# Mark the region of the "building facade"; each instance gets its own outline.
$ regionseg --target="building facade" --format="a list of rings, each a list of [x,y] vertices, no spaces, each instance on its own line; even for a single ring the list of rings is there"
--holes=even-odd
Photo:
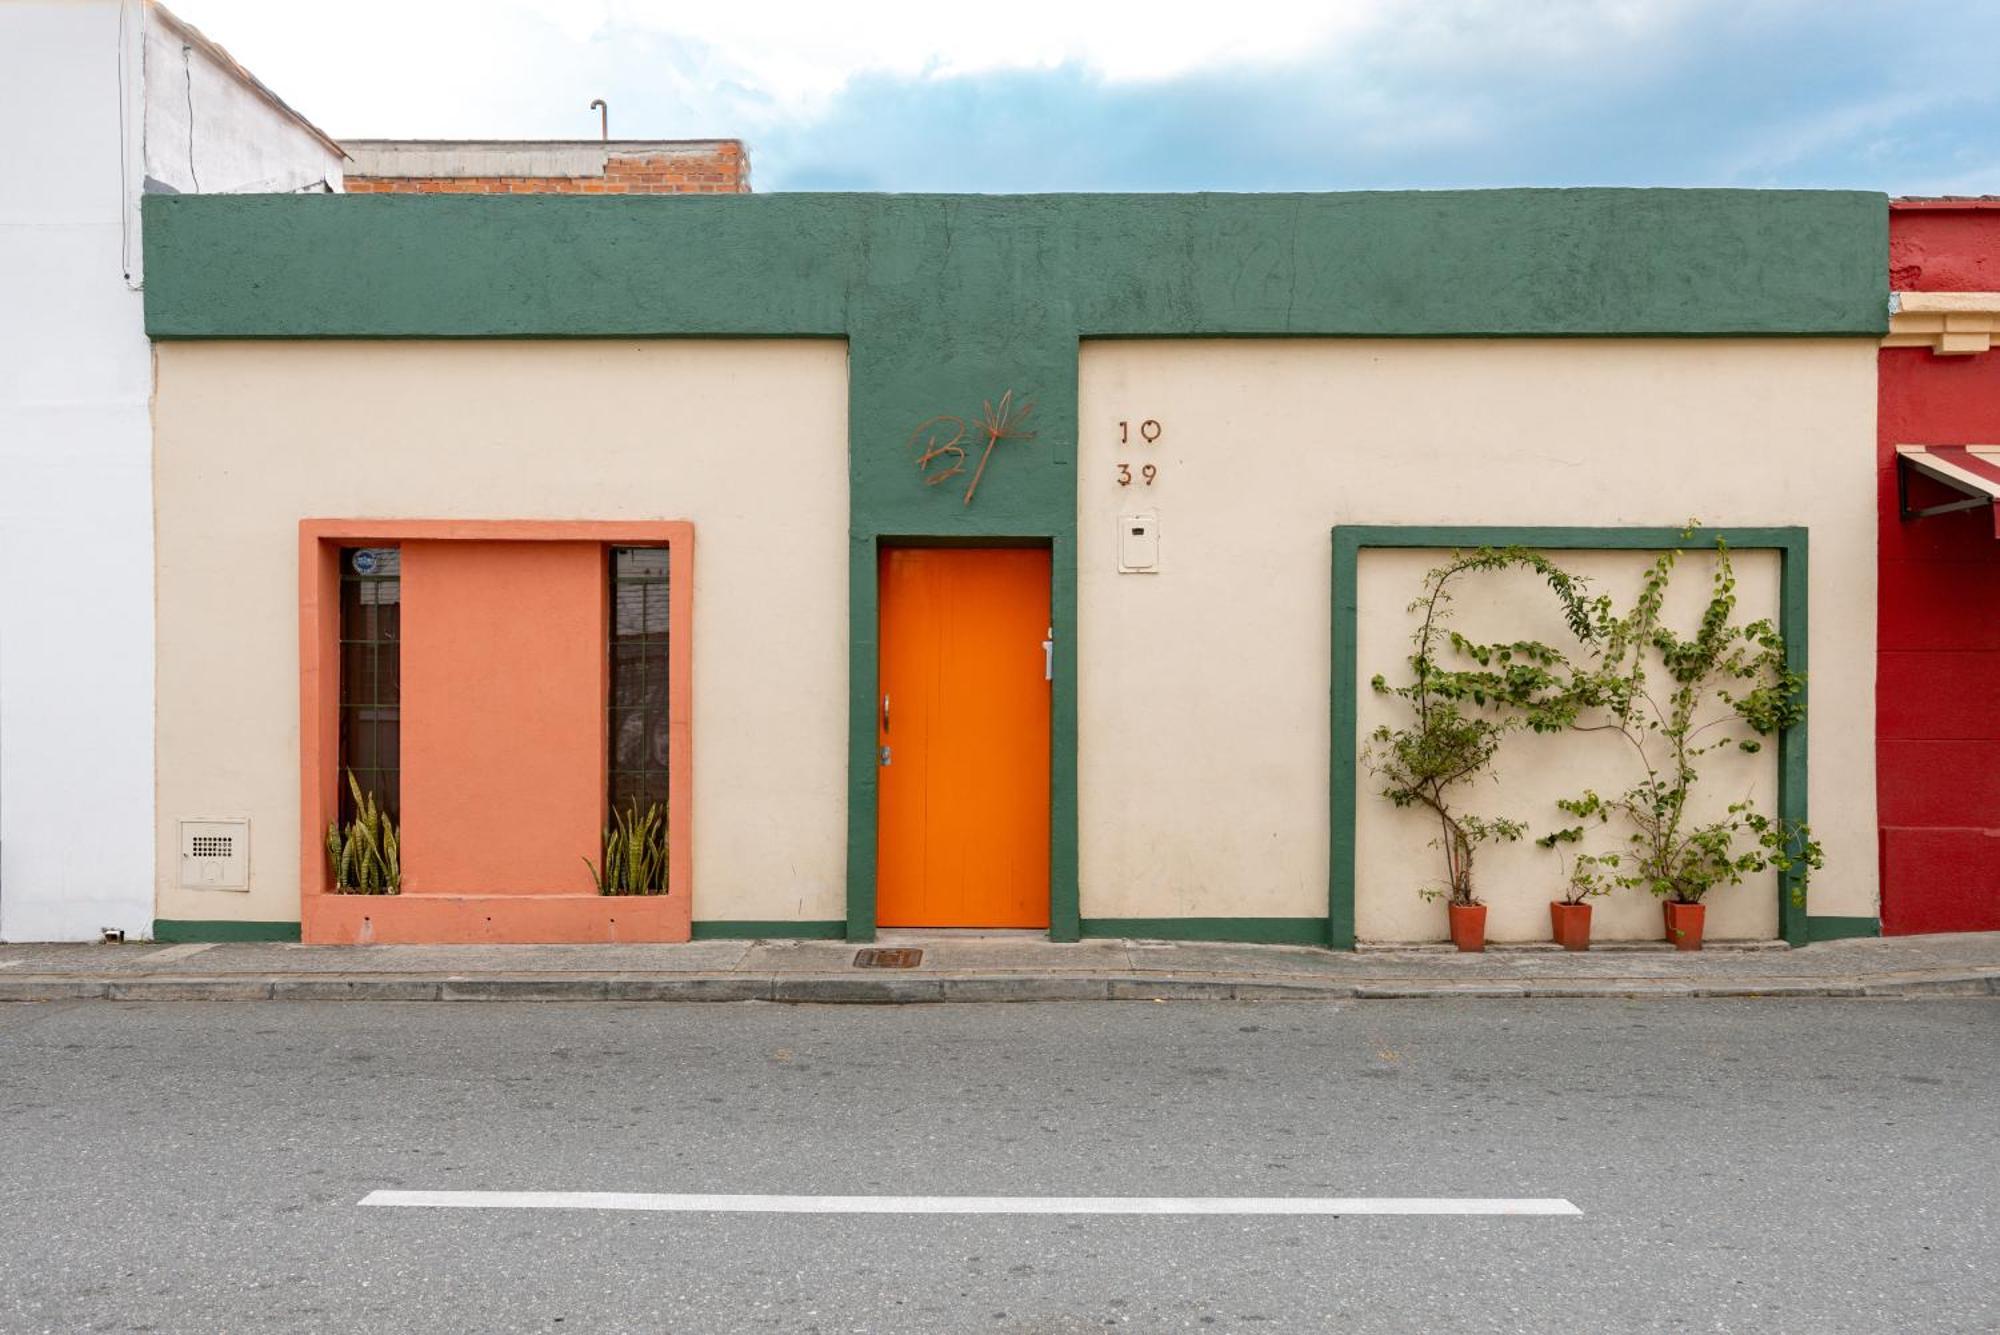
[[[1866,479],[1887,303],[1887,201],[1862,193],[1611,190],[1297,196],[782,196],[739,199],[159,199],[148,203],[148,328],[157,342],[158,762],[154,880],[161,937],[532,941],[872,935],[883,927],[1009,927],[1108,935],[1347,944],[1441,938],[1430,825],[1378,797],[1365,751],[1389,704],[1366,684],[1402,664],[1423,574],[1458,549],[1517,543],[1553,553],[1621,601],[1659,552],[1685,549],[1668,613],[1697,616],[1719,535],[1730,541],[1742,614],[1768,619],[1810,681],[1810,713],[1767,747],[1718,758],[1713,800],[1749,796],[1816,829],[1828,861],[1801,906],[1771,872],[1715,895],[1710,935],[1807,941],[1878,930],[1875,685],[1877,510]],[[1495,789],[1510,814],[1541,823],[1569,784],[1619,782],[1615,746],[1523,734],[1498,754]],[[360,776],[398,827],[402,894],[337,895],[325,835],[351,821]],[[1545,937],[1557,864],[1526,840],[1490,850],[1481,873],[1496,939]],[[666,895],[599,895],[604,822],[623,806],[662,814]],[[1534,584],[1497,579],[1458,608],[1468,636],[1562,633]],[[1600,937],[1658,937],[1659,909],[1637,892],[1603,902]],[[250,851],[220,886],[197,865],[191,841],[237,831]]]
[[[156,915],[152,880],[154,547],[151,475],[151,352],[144,332],[141,198],[148,194],[339,190],[341,148],[275,97],[214,43],[158,5],[134,0],[0,5],[0,383],[0,940],[93,939],[106,930],[144,936]]]
[[[1878,725],[1883,927],[1889,933],[2000,929],[2000,625],[2000,548],[1992,501],[2000,489],[2000,355],[1992,350],[2000,324],[2000,201],[1988,199],[1897,200],[1890,208],[1890,272],[1896,310],[1879,366],[1880,389],[1877,464],[1881,572]]]

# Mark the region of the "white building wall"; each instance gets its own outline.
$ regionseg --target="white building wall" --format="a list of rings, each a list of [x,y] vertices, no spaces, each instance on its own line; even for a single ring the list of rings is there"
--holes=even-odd
[[[286,193],[319,187],[340,188],[342,159],[301,124],[278,113],[268,99],[221,65],[172,25],[156,18],[147,24],[144,47],[145,175],[181,193]]]
[[[143,936],[152,926],[153,648],[150,351],[143,329],[137,205],[147,168],[150,105],[143,71],[147,28],[163,22],[135,0],[14,1],[0,5],[0,432],[0,940],[82,939],[109,928]],[[196,52],[196,164],[203,189],[238,188],[278,177],[271,154],[221,146],[259,138],[316,180],[336,155],[260,97],[254,109],[220,95],[210,83],[234,81]],[[211,125],[217,149],[203,155]]]

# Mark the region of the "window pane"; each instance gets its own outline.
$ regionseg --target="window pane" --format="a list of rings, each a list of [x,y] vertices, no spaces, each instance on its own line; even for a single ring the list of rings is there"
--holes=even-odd
[[[641,812],[668,799],[670,672],[667,646],[670,614],[670,551],[665,548],[612,548],[609,557],[609,681],[607,802],[614,811],[626,809],[636,802]]]
[[[668,569],[668,551],[664,548],[614,548],[614,578],[623,581],[642,579],[666,580]]]
[[[643,630],[646,636],[664,638],[667,632],[669,605],[668,587],[664,583],[643,586],[644,600]]]
[[[376,651],[374,643],[350,643],[342,643],[340,658],[340,700],[343,705],[373,703]]]
[[[643,586],[638,586],[614,583],[612,587],[612,635],[618,639],[637,639],[643,635],[644,623]]]
[[[392,643],[388,652],[378,654],[375,672],[377,702],[385,706],[400,707],[400,654]]]
[[[611,778],[609,799],[610,809],[614,813],[626,810],[636,801],[642,814],[649,802],[643,775],[614,772]]]
[[[346,776],[351,771],[364,793],[374,795],[393,819],[400,819],[400,549],[393,547],[344,548],[340,555],[339,695],[341,715],[338,786],[342,821],[353,818],[355,803]]]
[[[376,737],[377,730],[366,709],[350,708],[344,711],[342,735],[342,771],[354,771],[357,776],[378,769]],[[341,786],[345,789],[345,778],[343,773]]]
[[[612,768],[623,771],[637,771],[645,768],[647,752],[646,725],[644,709],[635,708],[612,711],[612,745],[610,749]]]

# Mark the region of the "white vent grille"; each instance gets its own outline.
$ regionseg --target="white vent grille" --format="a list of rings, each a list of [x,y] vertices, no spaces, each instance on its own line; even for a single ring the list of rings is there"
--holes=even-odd
[[[249,824],[247,820],[180,821],[181,885],[188,888],[244,891],[248,889],[249,845]]]

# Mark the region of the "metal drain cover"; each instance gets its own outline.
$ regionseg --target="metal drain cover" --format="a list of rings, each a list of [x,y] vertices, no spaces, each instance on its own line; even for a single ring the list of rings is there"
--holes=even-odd
[[[904,969],[915,968],[920,964],[923,954],[922,948],[865,948],[858,951],[853,962],[856,968],[885,968]]]

